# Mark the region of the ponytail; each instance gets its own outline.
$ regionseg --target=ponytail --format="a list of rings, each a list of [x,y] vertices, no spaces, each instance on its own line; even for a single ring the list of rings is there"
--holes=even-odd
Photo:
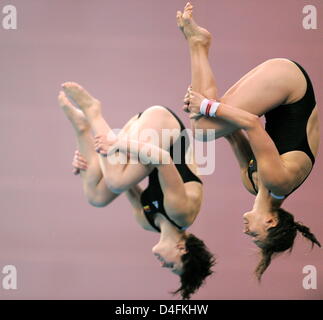
[[[319,241],[316,238],[314,234],[310,232],[310,230],[307,226],[303,225],[298,222],[295,222],[295,226],[296,230],[300,232],[302,235],[304,237],[308,239],[312,242],[312,249],[314,245],[315,244],[320,247],[321,247],[321,245]]]
[[[321,245],[314,235],[307,226],[303,225],[300,223],[294,221],[294,216],[288,212],[281,208],[279,208],[276,213],[277,213],[278,224],[274,227],[268,229],[268,234],[265,242],[263,247],[260,252],[261,254],[261,259],[257,266],[255,270],[255,275],[260,282],[262,276],[264,272],[269,266],[274,255],[278,253],[283,252],[287,250],[291,251],[298,231],[307,239],[311,241],[313,249],[315,243],[319,248]]]

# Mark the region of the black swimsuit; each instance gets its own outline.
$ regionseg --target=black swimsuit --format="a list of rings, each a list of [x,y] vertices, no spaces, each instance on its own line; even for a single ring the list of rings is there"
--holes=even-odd
[[[308,120],[316,104],[316,102],[313,87],[310,78],[304,69],[297,62],[293,61],[302,72],[306,79],[307,85],[307,89],[305,95],[298,101],[294,103],[286,105],[281,105],[271,110],[265,114],[266,124],[265,129],[275,144],[280,155],[292,151],[301,151],[307,154],[314,166],[315,158],[309,146],[306,129]],[[258,192],[252,178],[252,173],[257,171],[257,163],[255,157],[249,161],[248,175],[255,191]],[[306,179],[307,176],[300,185],[293,189],[290,193],[285,196],[286,197],[296,190]]]
[[[141,197],[141,204],[142,204],[145,216],[148,221],[153,228],[160,232],[160,228],[156,226],[155,222],[155,218],[158,212],[164,216],[164,217],[180,230],[185,230],[186,228],[178,225],[168,216],[165,210],[163,203],[164,196],[160,184],[158,174],[158,169],[156,168],[149,174],[149,183],[147,188],[142,192]],[[174,156],[174,150],[176,152],[180,152],[181,159],[180,163],[174,161],[176,167],[184,183],[194,181],[198,182],[202,184],[202,182],[189,168],[185,162],[185,155],[187,150],[189,146],[189,138],[186,131],[185,127],[181,121],[174,112],[167,108],[166,109],[176,118],[180,125],[180,135],[173,145],[171,146],[169,151],[172,159],[178,154],[176,153]],[[138,114],[138,118],[140,117],[142,113]]]

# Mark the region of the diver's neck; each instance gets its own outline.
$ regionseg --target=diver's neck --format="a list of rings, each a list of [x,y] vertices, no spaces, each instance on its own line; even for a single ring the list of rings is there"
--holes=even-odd
[[[255,199],[254,203],[253,210],[257,212],[272,212],[278,209],[282,205],[283,201],[284,200],[279,200],[272,197],[266,188],[260,188]]]
[[[163,217],[161,217],[158,222],[161,232],[160,233],[160,238],[159,242],[173,241],[177,242],[181,240],[185,232],[186,231],[181,231],[167,220]]]

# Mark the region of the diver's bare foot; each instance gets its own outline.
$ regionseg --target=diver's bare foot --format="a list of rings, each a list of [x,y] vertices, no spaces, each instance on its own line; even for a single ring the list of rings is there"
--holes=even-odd
[[[62,109],[67,117],[71,122],[76,131],[80,134],[86,132],[90,131],[90,125],[82,111],[73,106],[73,105],[69,100],[66,95],[63,91],[60,91],[58,98],[58,101],[59,105]]]
[[[177,13],[177,24],[190,44],[194,45],[195,44],[199,44],[204,46],[209,47],[211,43],[211,34],[205,29],[197,25],[193,18],[193,6],[188,2],[185,7],[183,13],[179,11]]]
[[[67,97],[71,99],[83,112],[85,116],[89,119],[90,118],[92,119],[100,115],[101,115],[101,105],[100,101],[91,96],[83,87],[78,84],[74,82],[67,82],[61,85]]]

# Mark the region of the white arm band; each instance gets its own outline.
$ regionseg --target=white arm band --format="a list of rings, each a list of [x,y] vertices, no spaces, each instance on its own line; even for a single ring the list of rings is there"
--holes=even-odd
[[[205,99],[201,102],[200,109],[200,113],[204,115],[212,117],[216,117],[216,112],[220,104],[221,103],[211,100]]]
[[[287,196],[281,196],[273,194],[275,193],[270,192],[270,195],[274,198],[280,200],[286,199],[284,198]]]

